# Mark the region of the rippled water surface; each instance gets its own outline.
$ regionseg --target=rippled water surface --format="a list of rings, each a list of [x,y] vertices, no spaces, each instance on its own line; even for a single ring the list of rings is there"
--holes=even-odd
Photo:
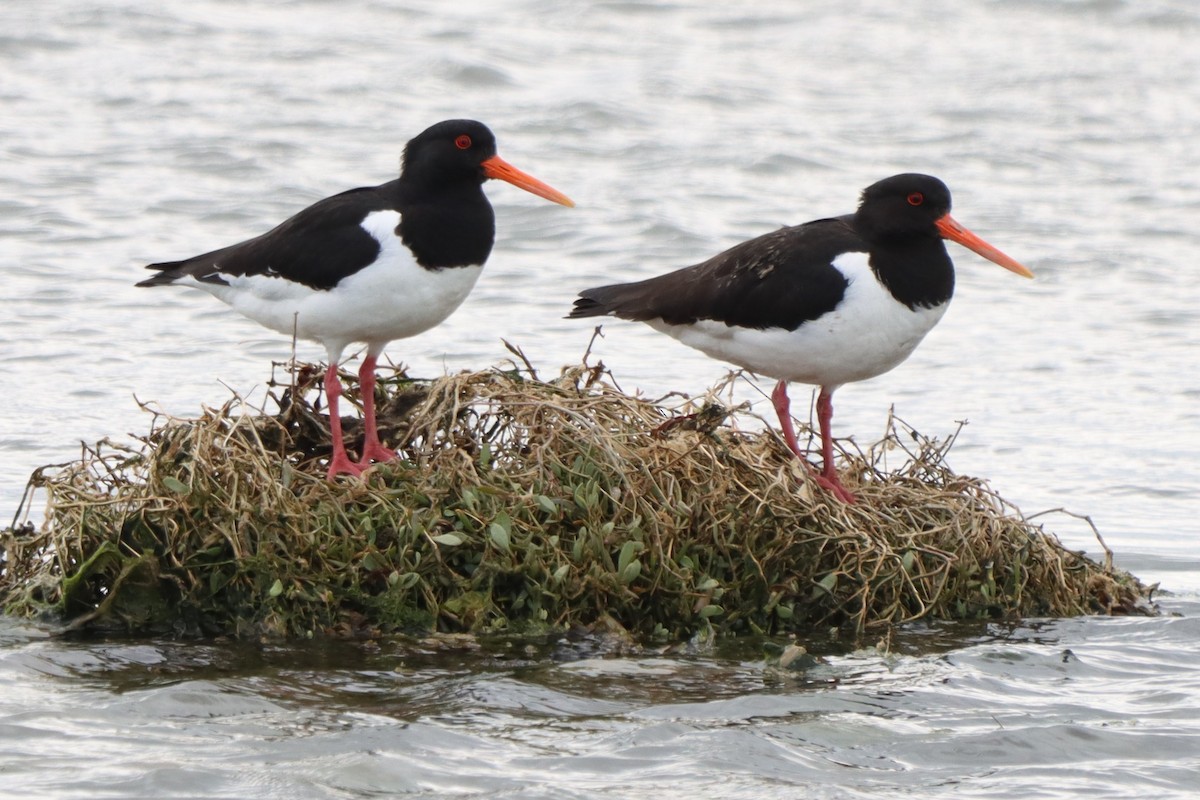
[[[861,187],[897,171],[930,171],[951,185],[958,219],[1036,271],[1031,283],[958,250],[958,292],[950,312],[909,361],[889,375],[839,391],[835,433],[869,443],[882,432],[889,407],[924,433],[944,436],[969,419],[950,460],[960,471],[982,475],[1027,512],[1060,507],[1092,517],[1124,566],[1166,590],[1162,619],[1049,621],[1004,628],[925,627],[901,632],[889,653],[819,638],[807,644],[827,661],[803,676],[767,669],[756,641],[645,654],[594,642],[255,647],[216,643],[63,642],[16,621],[0,622],[0,795],[27,797],[611,797],[1098,796],[1190,797],[1200,778],[1200,631],[1195,623],[1200,589],[1200,292],[1195,255],[1200,241],[1200,9],[1185,0],[790,4],[753,3],[367,2],[13,2],[0,5],[0,260],[6,323],[0,330],[7,399],[0,417],[0,513],[15,510],[30,470],[77,456],[79,441],[146,430],[134,397],[180,414],[225,401],[230,388],[253,397],[290,344],[197,292],[133,289],[144,263],[187,256],[261,232],[321,196],[394,177],[403,141],[438,119],[471,115],[493,127],[505,158],[573,196],[579,208],[563,209],[498,183],[487,187],[498,214],[498,244],[475,294],[444,326],[387,350],[422,376],[502,362],[505,337],[548,373],[581,357],[592,326],[562,319],[577,289],[681,267],[776,226],[851,210]],[[700,392],[727,369],[641,326],[612,322],[593,349],[628,390]],[[1051,516],[1047,525],[1073,547],[1097,549],[1088,525],[1072,516]],[[735,393],[769,414],[758,384],[746,378]]]
[[[1193,604],[1184,618],[1067,620],[1014,627],[946,625],[908,629],[894,640],[888,653],[817,639],[808,644],[823,660],[803,673],[766,666],[757,642],[729,642],[714,650],[691,648],[629,656],[587,641],[546,644],[441,640],[362,646],[237,647],[228,644],[128,643],[62,644],[18,630],[0,631],[0,768],[14,797],[353,797],[376,796],[571,798],[610,797],[952,797],[1192,797],[1200,761],[1200,631]]]

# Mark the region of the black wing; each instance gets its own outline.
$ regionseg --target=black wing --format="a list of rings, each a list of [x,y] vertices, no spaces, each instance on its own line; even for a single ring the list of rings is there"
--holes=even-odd
[[[380,243],[361,226],[363,219],[373,211],[396,207],[389,198],[394,192],[393,182],[382,186],[350,190],[319,201],[295,215],[268,232],[247,241],[180,261],[151,264],[146,269],[158,270],[159,274],[136,284],[141,287],[169,284],[180,278],[190,276],[204,282],[227,283],[225,276],[274,275],[320,290],[331,289],[342,279],[373,263],[380,250]]]
[[[843,297],[849,281],[832,264],[837,255],[848,252],[867,252],[868,246],[851,226],[851,215],[777,230],[735,246],[702,263],[639,282],[598,287],[582,291],[569,316],[575,318],[610,314],[625,319],[643,321],[660,319],[669,324],[686,324],[701,320],[714,320],[733,326],[762,329],[776,327],[792,330],[833,310]]]

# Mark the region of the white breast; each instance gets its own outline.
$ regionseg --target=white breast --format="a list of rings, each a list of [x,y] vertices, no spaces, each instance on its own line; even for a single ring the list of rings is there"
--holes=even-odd
[[[944,314],[949,302],[934,307],[911,310],[895,300],[871,273],[866,253],[847,253],[834,262],[850,282],[844,297],[834,310],[791,331],[778,328],[760,330],[728,326],[720,322],[702,320],[690,325],[668,325],[659,320],[650,323],[653,327],[706,354],[769,377],[830,387],[863,380],[885,373],[906,359]]]

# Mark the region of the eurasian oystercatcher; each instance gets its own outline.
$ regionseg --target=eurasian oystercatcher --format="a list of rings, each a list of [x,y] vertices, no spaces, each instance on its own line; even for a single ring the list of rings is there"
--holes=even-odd
[[[778,380],[771,397],[788,447],[803,460],[790,417],[787,383],[791,380],[820,386],[817,409],[822,441],[823,471],[813,477],[842,501],[854,502],[854,495],[841,484],[834,466],[831,430],[832,394],[840,385],[881,375],[905,360],[945,312],[953,293],[956,274],[942,239],[950,239],[1025,278],[1033,273],[959,224],[950,215],[951,193],[939,179],[922,174],[900,174],[865,188],[856,213],[783,228],[737,245],[705,262],[642,281],[594,288],[581,292],[569,317],[613,316],[643,322],[713,357]]]
[[[333,447],[327,474],[330,479],[341,473],[359,475],[373,461],[387,461],[397,455],[380,443],[375,420],[374,389],[377,358],[389,340],[414,336],[441,323],[463,302],[477,280],[494,244],[495,214],[481,187],[485,179],[500,179],[561,205],[574,206],[568,197],[499,158],[493,133],[483,124],[472,120],[447,120],[430,127],[406,144],[399,178],[375,187],[349,190],[317,202],[266,233],[247,241],[180,261],[151,264],[147,267],[160,273],[137,286],[184,285],[203,289],[258,323],[282,333],[320,342],[326,348],[329,364],[324,378]],[[363,451],[356,465],[345,452],[338,406],[340,391],[337,369],[345,347],[359,341],[368,347],[359,374],[365,433]]]

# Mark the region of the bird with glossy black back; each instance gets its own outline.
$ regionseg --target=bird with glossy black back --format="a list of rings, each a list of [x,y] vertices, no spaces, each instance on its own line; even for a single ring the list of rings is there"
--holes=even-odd
[[[414,336],[441,323],[461,304],[475,284],[492,249],[495,232],[495,214],[481,186],[487,179],[499,179],[564,206],[574,206],[568,197],[499,158],[494,135],[484,124],[471,120],[448,120],[429,127],[405,145],[399,178],[377,186],[353,189],[316,202],[266,233],[243,242],[180,261],[150,264],[158,273],[137,286],[183,285],[203,289],[265,327],[324,345],[329,360],[324,380],[333,446],[326,476],[361,474],[371,463],[392,460],[397,454],[380,443],[375,416],[375,372],[378,356],[390,341]],[[359,373],[365,435],[360,458],[355,463],[346,452],[338,406],[341,392],[337,369],[346,348],[354,342],[367,345]]]
[[[932,176],[910,173],[884,179],[864,190],[856,213],[780,229],[735,246],[702,263],[645,280],[588,289],[581,292],[569,317],[613,316],[643,322],[708,355],[778,380],[771,397],[788,448],[804,461],[793,427],[786,384],[795,381],[819,386],[817,413],[822,443],[823,468],[813,478],[842,501],[852,504],[856,497],[841,482],[833,463],[832,393],[843,384],[875,377],[902,363],[944,314],[953,295],[955,274],[944,240],[949,239],[1018,274],[1032,278],[1030,271],[956,222],[950,215],[951,195],[944,183]]]

